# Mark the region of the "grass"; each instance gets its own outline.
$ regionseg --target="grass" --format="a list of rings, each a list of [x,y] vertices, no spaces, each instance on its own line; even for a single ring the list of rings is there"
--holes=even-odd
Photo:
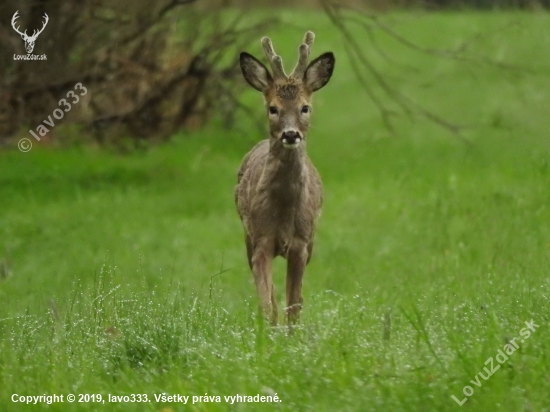
[[[56,151],[45,148],[0,152],[0,254],[10,261],[11,275],[0,280],[0,411],[46,409],[11,402],[12,394],[29,395],[57,394],[148,395],[149,403],[57,403],[46,410],[181,411],[253,410],[318,411],[457,411],[466,384],[475,391],[461,408],[474,411],[549,411],[550,335],[548,328],[550,285],[550,145],[547,122],[550,81],[547,76],[498,69],[489,65],[427,57],[402,47],[379,33],[379,41],[392,57],[418,70],[389,63],[373,52],[372,59],[392,83],[444,117],[468,126],[463,134],[474,143],[467,146],[437,126],[421,120],[396,119],[397,136],[390,136],[374,106],[361,93],[345,56],[340,38],[321,14],[308,14],[309,27],[317,32],[316,53],[332,48],[339,58],[333,81],[317,96],[308,149],[325,182],[326,201],[317,236],[316,251],[305,278],[305,305],[300,326],[289,336],[285,328],[269,329],[259,317],[252,279],[246,263],[241,226],[234,209],[232,192],[239,162],[257,136],[224,131],[214,122],[204,130],[176,137],[165,146],[124,156],[83,147]],[[423,15],[398,14],[386,16],[404,35],[429,47],[453,46],[479,32],[490,33],[475,43],[475,52],[537,70],[549,68],[550,20],[547,14],[462,12]],[[493,357],[533,319],[539,326],[489,380],[478,380],[488,358]],[[272,35],[286,62],[294,57],[298,30],[282,28]],[[162,393],[195,396],[221,396],[221,402],[158,403],[153,395]],[[223,395],[272,396],[276,393],[281,403],[228,404]],[[281,11],[281,17],[289,26],[302,24],[305,12]],[[278,300],[283,300],[283,262],[276,263]],[[243,100],[259,103],[259,96],[251,92]]]

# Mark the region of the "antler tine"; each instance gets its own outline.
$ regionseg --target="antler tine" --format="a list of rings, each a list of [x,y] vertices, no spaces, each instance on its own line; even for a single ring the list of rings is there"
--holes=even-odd
[[[16,27],[15,24],[16,24],[16,20],[19,18],[18,11],[16,11],[12,18],[12,26],[15,31],[19,34],[22,35],[26,35],[26,29],[24,33],[23,33],[19,30],[19,26]]]
[[[314,40],[315,36],[312,31],[307,31],[304,36],[303,43],[299,47],[299,58],[296,66],[290,76],[296,79],[301,79],[303,76],[307,67],[309,56]]]
[[[35,39],[35,38],[44,31],[45,28],[49,21],[49,17],[45,12],[43,17],[44,19],[44,20],[42,28],[38,30],[34,30],[33,34],[34,35],[30,37]]]
[[[287,80],[287,76],[284,70],[282,63],[282,58],[275,53],[271,40],[267,37],[263,37],[261,40],[265,55],[269,62],[273,73],[274,79],[282,78]]]
[[[304,36],[304,38],[303,43],[305,43],[310,49],[312,46],[315,38],[315,34],[311,31],[307,31]]]

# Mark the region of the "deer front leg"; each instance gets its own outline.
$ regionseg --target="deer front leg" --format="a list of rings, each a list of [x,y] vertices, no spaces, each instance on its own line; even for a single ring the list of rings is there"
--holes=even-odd
[[[294,242],[294,243],[288,253],[286,286],[287,312],[288,323],[292,324],[297,322],[303,301],[303,298],[301,293],[303,277],[308,258],[307,244],[304,242]]]
[[[273,242],[267,240],[263,240],[254,247],[251,261],[253,274],[260,303],[264,316],[271,321],[271,325],[276,325],[278,320],[278,310],[274,295],[274,289],[272,281],[272,263],[274,256],[274,247]]]

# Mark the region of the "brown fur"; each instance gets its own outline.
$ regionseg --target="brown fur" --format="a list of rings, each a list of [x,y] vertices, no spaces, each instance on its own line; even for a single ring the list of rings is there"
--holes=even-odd
[[[278,98],[288,100],[295,100],[298,96],[300,92],[300,88],[296,84],[290,83],[292,84],[285,84],[276,86],[275,90],[275,94]]]
[[[310,107],[312,92],[324,86],[330,78],[335,63],[331,53],[324,54],[325,59],[312,67],[315,61],[307,67],[302,79],[273,77],[261,63],[245,52],[241,56],[241,68],[246,79],[253,87],[263,92],[268,111],[270,138],[259,142],[244,158],[238,174],[238,183],[235,189],[235,202],[244,227],[248,261],[254,276],[257,291],[264,314],[276,325],[278,318],[278,311],[273,283],[271,266],[273,258],[281,256],[287,259],[286,297],[288,321],[292,322],[297,319],[303,300],[301,289],[305,267],[311,258],[317,219],[320,215],[323,198],[322,182],[318,173],[306,153],[305,139],[309,126],[309,110],[304,114],[304,106]],[[292,150],[283,145],[284,132],[289,130],[297,132],[301,138],[299,145]],[[269,107],[277,108],[277,114],[270,113]]]

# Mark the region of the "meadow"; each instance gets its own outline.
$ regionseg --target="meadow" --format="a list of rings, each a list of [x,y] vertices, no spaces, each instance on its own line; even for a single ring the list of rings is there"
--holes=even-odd
[[[430,48],[450,48],[469,41],[477,61],[448,59],[416,52],[379,33],[375,34],[391,61],[369,50],[375,64],[391,84],[443,117],[462,126],[465,141],[422,117],[396,116],[394,133],[385,127],[377,109],[360,88],[345,53],[343,41],[322,12],[279,11],[283,24],[270,34],[288,67],[295,60],[297,44],[306,28],[318,34],[313,54],[334,50],[338,61],[333,79],[315,98],[308,150],[325,183],[325,204],[316,238],[316,249],[304,280],[304,306],[300,324],[290,335],[286,327],[269,328],[259,315],[252,277],[246,262],[242,228],[232,200],[237,171],[242,157],[262,135],[244,120],[239,130],[225,131],[216,117],[205,129],[178,135],[165,145],[123,155],[85,145],[58,149],[36,147],[26,154],[15,149],[0,152],[0,258],[4,259],[0,288],[0,411],[99,411],[216,411],[237,410],[331,411],[550,411],[550,145],[548,121],[550,94],[550,15],[540,12],[395,13],[383,17],[407,38]],[[97,394],[83,402],[30,405],[12,401],[12,395]],[[279,403],[227,403],[223,396],[277,396]],[[108,402],[108,395],[146,394],[150,403]],[[278,300],[284,301],[284,260],[274,265]],[[191,395],[187,404],[155,401],[155,393]],[[250,90],[242,100],[263,113],[260,95]],[[508,349],[508,359],[493,366],[487,360]],[[515,67],[505,68],[483,62],[483,56]],[[249,52],[262,57],[259,42]],[[525,333],[531,320],[538,326]],[[487,371],[500,366],[486,381]],[[192,396],[221,396],[197,400]]]

